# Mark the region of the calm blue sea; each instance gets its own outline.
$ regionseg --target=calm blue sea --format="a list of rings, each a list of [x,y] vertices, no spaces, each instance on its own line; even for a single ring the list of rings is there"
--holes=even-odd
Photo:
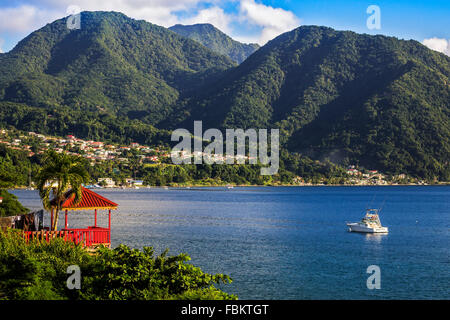
[[[224,273],[233,277],[233,283],[222,287],[227,292],[237,294],[240,299],[450,299],[450,186],[388,186],[382,187],[255,187],[215,188],[114,190],[100,189],[95,191],[119,204],[119,209],[112,214],[112,246],[124,243],[132,247],[153,246],[159,254],[167,247],[173,255],[184,251],[190,255],[194,264],[211,273]],[[383,208],[380,215],[382,224],[390,228],[389,235],[365,235],[347,232],[345,221],[359,221],[368,205]],[[69,215],[69,227],[84,227],[93,224],[93,212],[78,212]],[[13,191],[24,205],[35,210],[41,207],[37,191]],[[378,265],[381,271],[381,289],[369,290],[366,285],[369,265]],[[107,213],[100,214],[100,223],[107,226]]]

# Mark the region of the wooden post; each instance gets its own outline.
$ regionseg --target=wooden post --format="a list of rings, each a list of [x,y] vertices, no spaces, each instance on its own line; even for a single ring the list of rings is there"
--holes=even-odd
[[[109,233],[108,240],[109,245],[111,242],[110,238],[111,240],[111,209],[109,209],[108,216],[108,228],[109,230],[108,235]]]
[[[97,227],[97,209],[95,209],[95,227]]]
[[[52,230],[53,224],[53,208],[51,208],[51,217],[50,228],[50,232]]]
[[[65,210],[65,229],[69,228],[68,227],[68,219],[66,218],[68,218],[67,214],[68,216],[68,210]]]

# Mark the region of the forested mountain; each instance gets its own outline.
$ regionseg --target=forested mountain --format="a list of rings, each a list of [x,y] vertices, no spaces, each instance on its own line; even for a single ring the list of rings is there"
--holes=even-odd
[[[181,36],[162,27],[143,21],[131,19],[120,13],[110,12],[82,12],[81,17],[81,30],[71,30],[66,27],[66,19],[60,19],[34,32],[23,40],[11,51],[0,57],[0,100],[24,103],[31,106],[53,107],[63,105],[86,108],[96,107],[101,110],[106,110],[133,119],[138,118],[152,124],[157,123],[167,115],[178,99],[211,78],[219,71],[232,67],[234,63],[226,57],[215,53],[194,41]]]
[[[259,45],[254,43],[248,44],[241,43],[232,39],[232,38],[210,24],[182,25],[178,24],[168,28],[171,30],[183,36],[199,42],[217,53],[228,56],[231,59],[239,64],[259,48]]]
[[[60,19],[29,35],[10,52],[0,55],[0,125],[58,135],[73,133],[83,138],[149,143],[170,142],[167,130],[181,127],[190,128],[194,120],[204,120],[204,128],[280,128],[283,147],[311,158],[343,164],[356,164],[393,173],[408,173],[423,177],[450,180],[450,108],[450,58],[432,50],[415,41],[406,41],[384,36],[372,36],[314,26],[303,26],[279,36],[256,51],[238,66],[226,56],[218,54],[198,43],[169,30],[143,21],[137,21],[115,12],[82,12],[81,30],[66,29],[66,19]]]
[[[11,125],[19,129],[59,135],[71,133],[90,139],[125,141],[135,140],[144,143],[170,142],[165,131],[156,130],[153,125],[166,118],[177,101],[206,82],[210,81],[222,71],[236,65],[231,60],[208,49],[198,43],[159,26],[143,21],[137,21],[117,12],[81,12],[81,30],[67,29],[66,18],[55,21],[32,33],[24,39],[10,52],[0,55],[0,125]]]
[[[182,123],[187,126],[195,119],[203,119],[206,127],[280,128],[283,141],[291,151],[296,151],[315,159],[328,159],[338,163],[351,162],[396,173],[409,172],[423,176],[436,174],[448,177],[450,153],[450,79],[450,58],[427,48],[416,41],[403,41],[392,37],[363,35],[352,32],[343,32],[324,27],[304,26],[279,36],[258,50],[240,65],[227,73],[215,84],[210,86],[183,108],[183,114],[190,114]]]

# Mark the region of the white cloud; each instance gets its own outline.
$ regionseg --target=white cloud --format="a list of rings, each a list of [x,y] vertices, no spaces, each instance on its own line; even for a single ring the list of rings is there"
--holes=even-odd
[[[253,0],[242,0],[240,4],[240,19],[249,23],[262,27],[262,30],[257,42],[262,45],[277,36],[287,31],[289,31],[299,26],[300,22],[299,18],[295,16],[292,12],[279,8],[275,8],[257,3]]]
[[[28,0],[26,5],[21,5],[13,7],[4,7],[0,8],[0,32],[30,32],[40,27],[57,19],[68,15],[66,11],[69,6],[76,6],[80,7],[81,11],[116,11],[121,12],[130,17],[137,19],[142,19],[160,25],[167,27],[179,22],[175,12],[193,9],[202,0],[110,0],[106,1],[92,0]]]
[[[197,14],[193,17],[182,20],[181,24],[210,23],[224,32],[230,35],[235,39],[244,43],[258,43],[262,45],[280,34],[293,29],[299,26],[300,21],[292,12],[279,8],[275,8],[262,4],[256,3],[255,0],[240,0],[238,6],[239,12],[235,14],[226,13],[222,8],[215,6],[205,9],[199,10]],[[251,25],[256,26],[260,29],[259,33],[253,36],[245,36],[241,34],[241,30],[233,30],[231,26],[235,21],[243,25]]]
[[[19,33],[28,32],[36,29],[42,27],[46,23],[56,19],[60,17],[55,11],[43,10],[37,8],[33,6],[27,5],[11,8],[0,8],[0,32],[6,32]]]
[[[438,38],[434,37],[435,38],[424,39],[422,43],[429,48],[436,51],[446,54],[446,55],[450,56],[450,40]]]

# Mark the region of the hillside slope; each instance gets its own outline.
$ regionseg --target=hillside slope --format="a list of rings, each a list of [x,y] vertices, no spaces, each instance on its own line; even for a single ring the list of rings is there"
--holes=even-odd
[[[261,128],[280,127],[283,141],[289,149],[317,159],[329,158],[336,163],[356,163],[394,173],[409,172],[422,176],[449,176],[450,142],[450,79],[450,58],[427,48],[416,41],[403,41],[392,37],[363,35],[352,32],[343,32],[324,27],[304,26],[279,36],[258,50],[239,66],[227,72],[219,82],[211,86],[184,108],[185,119],[180,118],[182,125],[189,125],[195,119],[203,119],[206,127],[230,128],[234,127]]]
[[[7,101],[42,107],[55,107],[63,105],[85,108],[96,108],[133,119],[140,119],[153,125],[166,118],[172,107],[180,98],[207,82],[218,73],[233,66],[233,62],[226,57],[215,53],[194,41],[178,35],[162,27],[143,21],[137,21],[117,12],[82,12],[81,17],[81,30],[71,30],[66,27],[66,19],[60,19],[32,33],[24,39],[11,51],[0,56],[0,101]]]
[[[241,43],[232,39],[232,38],[210,24],[182,25],[178,24],[168,28],[171,30],[183,36],[199,42],[213,51],[220,54],[227,56],[232,60],[239,64],[241,63],[249,56],[259,48],[259,45],[254,43],[248,44]]]

